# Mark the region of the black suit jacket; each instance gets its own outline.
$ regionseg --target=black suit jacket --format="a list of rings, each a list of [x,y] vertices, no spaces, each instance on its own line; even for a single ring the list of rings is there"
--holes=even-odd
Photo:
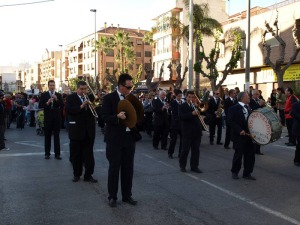
[[[152,103],[154,115],[153,118],[153,124],[154,126],[169,125],[168,116],[168,112],[165,108],[163,111],[162,106],[163,108],[164,104],[158,97],[154,99],[153,99]]]
[[[229,97],[225,99],[224,102],[224,111],[226,116],[228,116],[228,109],[232,106],[233,106],[237,103],[236,99],[234,99],[235,103],[232,101],[230,97]]]
[[[229,108],[228,113],[228,121],[231,127],[231,134],[230,136],[232,141],[235,142],[244,142],[249,141],[250,138],[247,136],[241,136],[240,133],[243,129],[246,133],[249,133],[248,124],[246,119],[245,118],[243,108],[244,107],[239,104],[237,104]],[[248,117],[250,113],[250,111],[249,110],[248,113]]]
[[[179,106],[179,111],[178,111],[181,124],[182,134],[183,137],[191,138],[196,137],[202,136],[202,126],[200,121],[198,117],[191,114],[194,110],[189,106],[187,102],[186,102]]]
[[[43,108],[44,110],[44,122],[45,124],[50,123],[56,122],[56,121],[60,122],[61,120],[61,111],[63,108],[63,102],[61,93],[55,92],[56,97],[57,95],[57,100],[55,101],[53,101],[53,109],[51,109],[51,104],[47,105],[46,103],[51,97],[49,93],[49,91],[42,93],[41,98],[39,102],[39,108]]]
[[[253,99],[251,99],[249,105],[249,106],[252,111],[258,109],[258,108],[262,108],[262,106]]]
[[[104,96],[103,101],[101,112],[101,116],[103,120],[106,124],[106,129],[104,137],[104,141],[109,144],[114,144],[119,145],[117,144],[124,141],[126,129],[126,126],[122,125],[117,117],[118,111],[117,113],[118,104],[120,100],[117,90],[113,92]]]
[[[81,109],[80,106],[83,103],[77,94],[78,93],[74,93],[68,96],[67,95],[66,104],[66,110],[68,117],[68,126],[69,132],[68,130],[69,138],[72,140],[82,140],[85,138],[85,134],[89,136],[91,140],[95,140],[95,126],[96,128],[95,118],[92,113],[89,107]]]
[[[176,100],[172,100],[174,101],[171,101],[170,105],[170,109],[172,116],[171,128],[174,129],[180,129],[180,123],[179,116],[178,112],[179,106],[178,102]]]
[[[220,103],[221,99],[219,98],[217,99],[217,103],[216,103],[214,98],[213,97],[209,99],[208,103],[208,107],[206,111],[206,113],[211,115],[215,117],[216,117],[215,111],[219,110],[218,109],[218,107],[221,102]]]

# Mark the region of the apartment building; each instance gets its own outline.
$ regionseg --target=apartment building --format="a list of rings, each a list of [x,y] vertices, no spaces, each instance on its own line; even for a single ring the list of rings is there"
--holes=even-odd
[[[265,8],[255,7],[251,9],[250,42],[250,85],[254,86],[254,88],[262,90],[263,96],[266,100],[269,96],[273,88],[277,88],[277,79],[275,74],[271,68],[265,65],[264,60],[266,53],[262,47],[262,37],[265,30],[265,21],[269,23],[272,27],[277,16],[278,19],[279,34],[286,43],[286,54],[284,58],[285,63],[287,63],[295,51],[295,46],[292,34],[292,29],[297,19],[300,19],[300,0],[288,0],[270,6]],[[244,90],[245,80],[245,70],[246,56],[245,51],[243,51],[238,66],[231,75],[228,76],[223,84],[226,87],[230,88],[238,87],[242,90]],[[293,65],[288,68],[284,75],[284,86],[293,86],[300,81],[300,55],[299,53]],[[238,27],[245,31],[247,30],[247,24],[246,11],[244,11],[231,16],[223,24],[224,33],[230,29]],[[271,58],[272,62],[279,58],[279,44],[276,39],[270,35],[266,35],[267,42],[271,44],[272,48]],[[220,70],[224,69],[225,63],[227,63],[231,55],[230,50],[225,51],[224,45],[222,54],[223,56],[219,61],[219,65]]]
[[[100,57],[101,51],[96,51],[96,67],[95,64],[95,57],[94,44],[95,34],[91,34],[71,43],[65,46],[68,52],[69,66],[69,77],[74,78],[80,76],[90,76],[94,78],[95,74],[99,77],[99,81],[102,87],[106,85],[102,83],[104,79],[106,70],[107,68],[112,75],[113,68],[117,70],[118,66],[115,60],[115,55],[118,53],[112,49],[105,54],[103,54],[103,57]],[[122,30],[128,34],[136,56],[136,59],[133,66],[129,72],[134,75],[137,74],[139,67],[142,63],[143,67],[150,66],[150,62],[152,55],[152,47],[148,44],[143,42],[143,38],[146,30],[124,28],[111,26],[97,31],[97,40],[101,37],[112,37],[118,30]],[[142,79],[145,79],[145,73],[143,69]],[[99,61],[102,59],[102,62]]]
[[[178,48],[176,36],[177,30],[171,28],[169,22],[168,18],[174,17],[180,20],[185,26],[189,24],[188,12],[189,13],[188,9],[183,4],[182,0],[173,0],[168,2],[170,10],[165,12],[153,19],[156,23],[153,38],[155,45],[153,60],[155,64],[154,73],[155,80],[157,80],[161,71],[163,71],[162,78],[163,82],[169,80],[170,71],[168,67],[171,62],[172,67],[173,75],[172,79],[176,79],[177,75],[176,72],[176,68],[179,63],[181,63],[183,69],[187,65],[188,67],[188,49],[187,40],[182,39]],[[219,21],[224,21],[228,17],[226,13],[226,0],[209,0],[211,1],[203,0],[194,0],[194,4],[208,4],[209,8],[209,16]],[[212,38],[204,38],[205,45],[209,52],[214,43]],[[187,76],[183,86],[187,86],[188,80],[188,76]],[[204,79],[201,79],[202,84]]]
[[[68,59],[67,52],[62,50],[60,51],[51,51],[49,52],[47,48],[42,57],[42,59],[40,65],[40,80],[41,90],[44,91],[48,90],[48,81],[50,80],[54,80],[56,85],[56,90],[63,92],[67,89],[69,71],[68,70]]]

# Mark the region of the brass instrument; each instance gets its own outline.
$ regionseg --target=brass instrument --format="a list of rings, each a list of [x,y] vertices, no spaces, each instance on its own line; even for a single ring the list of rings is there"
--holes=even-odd
[[[199,103],[199,107],[201,112],[205,112],[207,110],[208,106],[208,105],[207,101],[202,101],[198,98],[196,94],[195,95],[196,98]],[[208,92],[207,92],[208,94],[210,93]]]
[[[222,102],[221,104],[222,100],[223,99],[219,98],[220,100],[216,114],[216,118],[221,118],[224,111],[223,107],[222,109],[223,105]]]
[[[193,108],[197,113],[198,118],[200,121],[205,131],[209,132],[209,130],[202,117],[200,114],[200,113],[196,108],[192,102],[191,104]]]
[[[95,118],[99,118],[98,117],[97,113],[94,107],[94,105],[90,100],[87,95],[83,94],[84,98],[86,99],[88,103],[87,104],[90,110]]]
[[[92,103],[91,101],[91,105],[95,108],[100,104],[100,99],[94,92],[88,82],[86,82],[87,86],[89,90],[93,96],[94,97],[94,101]]]

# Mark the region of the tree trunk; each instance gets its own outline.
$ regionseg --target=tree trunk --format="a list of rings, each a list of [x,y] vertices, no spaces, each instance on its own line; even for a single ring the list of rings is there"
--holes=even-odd
[[[284,72],[282,70],[278,70],[277,72],[276,70],[277,79],[278,87],[283,87],[283,80]]]
[[[195,89],[194,91],[198,94],[199,94],[200,86],[200,74],[197,72],[195,72]],[[196,54],[195,55],[195,62],[198,62],[199,61],[200,45],[198,41],[199,38],[197,34],[196,36],[196,40],[195,49]]]

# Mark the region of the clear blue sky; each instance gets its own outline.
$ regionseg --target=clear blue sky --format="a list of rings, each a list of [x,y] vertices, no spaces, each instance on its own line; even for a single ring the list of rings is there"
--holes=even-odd
[[[169,9],[169,2],[175,4],[175,0],[77,0],[56,0],[44,3],[19,6],[1,7],[5,5],[44,1],[42,0],[0,0],[0,61],[0,65],[16,65],[21,62],[30,62],[39,61],[46,48],[50,50],[60,50],[59,45],[65,45],[78,39],[94,32],[94,13],[90,12],[90,9],[97,9],[97,29],[103,26],[105,22],[123,27],[150,29],[153,24],[151,20]],[[246,9],[248,0],[230,0],[228,3],[230,14],[245,10]],[[251,0],[251,8],[257,5],[264,6],[270,5],[282,1],[270,0]]]

